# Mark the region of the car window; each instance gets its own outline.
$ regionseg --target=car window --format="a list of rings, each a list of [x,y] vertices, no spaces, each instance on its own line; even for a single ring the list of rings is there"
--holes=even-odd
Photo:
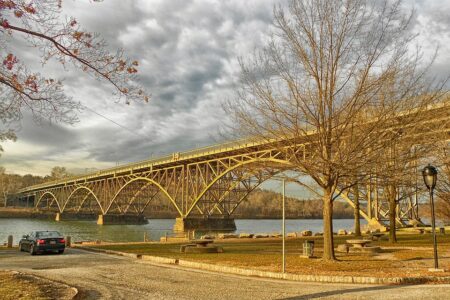
[[[37,237],[42,238],[50,238],[59,237],[61,236],[59,232],[55,231],[44,231],[42,232],[37,232]]]

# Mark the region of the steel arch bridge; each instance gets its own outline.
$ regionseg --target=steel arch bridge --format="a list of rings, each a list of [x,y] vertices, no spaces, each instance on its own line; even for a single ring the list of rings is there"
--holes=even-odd
[[[293,149],[281,149],[272,143],[241,140],[181,153],[174,153],[168,156],[112,168],[86,175],[73,177],[24,188],[19,193],[20,197],[33,197],[36,208],[62,214],[78,214],[87,213],[99,215],[99,223],[103,223],[109,216],[141,216],[148,205],[157,198],[164,198],[175,208],[179,216],[175,225],[178,230],[192,229],[206,227],[220,227],[231,230],[235,227],[232,215],[241,202],[262,183],[278,173],[294,169],[292,161],[300,159],[308,159],[308,145],[301,144]],[[370,223],[379,224],[388,218],[389,209],[382,197],[383,192],[375,181],[369,181],[357,197],[360,203],[360,215]],[[418,218],[418,202],[417,195],[403,200],[398,204],[397,219],[399,223]],[[450,119],[448,105],[440,108],[438,122]],[[350,191],[340,194],[343,199],[355,208],[355,196]]]

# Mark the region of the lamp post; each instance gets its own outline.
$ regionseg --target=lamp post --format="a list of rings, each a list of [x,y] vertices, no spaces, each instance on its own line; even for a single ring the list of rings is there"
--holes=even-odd
[[[427,187],[429,191],[430,196],[431,216],[433,238],[434,258],[434,270],[438,270],[438,264],[437,245],[435,227],[435,217],[434,206],[433,191],[436,185],[437,177],[437,170],[434,166],[428,165],[423,169],[422,173],[424,180],[424,182]]]
[[[286,202],[285,196],[286,180],[287,179],[276,176],[275,176],[271,179],[280,180],[280,178],[282,183],[281,187],[282,191],[281,190],[282,196],[282,273],[286,273],[286,244],[285,246],[286,240],[286,231],[285,210],[285,200]]]
[[[286,268],[285,241],[286,230],[285,229],[285,179],[283,179],[282,182],[282,254],[282,273],[284,273],[286,272]]]

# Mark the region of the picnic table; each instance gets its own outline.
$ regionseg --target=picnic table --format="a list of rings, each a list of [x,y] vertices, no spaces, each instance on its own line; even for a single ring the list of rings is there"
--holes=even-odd
[[[192,240],[191,239],[190,244],[181,245],[180,250],[181,253],[222,253],[223,251],[222,247],[210,246],[208,245],[214,242],[213,240],[203,239],[199,239],[197,240]]]
[[[206,247],[210,244],[214,242],[213,240],[209,239],[198,239],[196,240],[192,240],[190,241],[191,243],[196,245],[198,247]]]
[[[378,239],[383,236],[384,236],[384,233],[378,232],[374,232],[370,234],[369,237],[374,241],[380,240]]]
[[[368,240],[358,239],[354,239],[352,240],[346,240],[346,243],[351,245],[355,248],[362,248],[366,246],[366,245],[372,241]]]

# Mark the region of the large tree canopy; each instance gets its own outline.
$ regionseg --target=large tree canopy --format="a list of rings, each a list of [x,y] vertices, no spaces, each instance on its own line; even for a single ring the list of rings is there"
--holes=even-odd
[[[401,0],[392,1],[342,0],[290,0],[287,8],[277,7],[274,12],[275,30],[272,39],[251,58],[241,61],[242,73],[242,87],[237,96],[227,106],[237,132],[260,140],[275,141],[280,150],[292,149],[287,155],[298,172],[310,177],[322,193],[324,224],[324,259],[334,260],[333,228],[332,223],[333,201],[351,187],[370,178],[379,161],[387,162],[386,167],[392,169],[400,164],[392,163],[393,159],[386,157],[386,149],[391,150],[395,142],[401,144],[406,153],[415,144],[422,144],[413,138],[423,130],[419,126],[424,120],[426,107],[440,101],[443,82],[431,82],[427,77],[427,64],[422,62],[420,49],[416,50],[415,35],[410,30],[411,13],[403,12]]]
[[[77,121],[76,111],[82,107],[78,102],[65,94],[62,82],[55,78],[49,78],[44,75],[29,69],[13,49],[18,41],[23,41],[34,48],[35,54],[44,64],[53,59],[66,66],[70,64],[99,80],[107,82],[111,85],[113,93],[119,98],[124,99],[127,104],[135,100],[149,101],[149,96],[136,82],[136,77],[138,62],[128,59],[120,49],[113,53],[108,50],[107,43],[98,34],[89,32],[83,29],[74,17],[65,19],[62,14],[62,0],[0,0],[0,56],[1,60],[0,69],[0,141],[13,138],[14,134],[10,129],[10,125],[21,118],[24,109],[31,111],[35,118],[67,123],[73,123]]]

